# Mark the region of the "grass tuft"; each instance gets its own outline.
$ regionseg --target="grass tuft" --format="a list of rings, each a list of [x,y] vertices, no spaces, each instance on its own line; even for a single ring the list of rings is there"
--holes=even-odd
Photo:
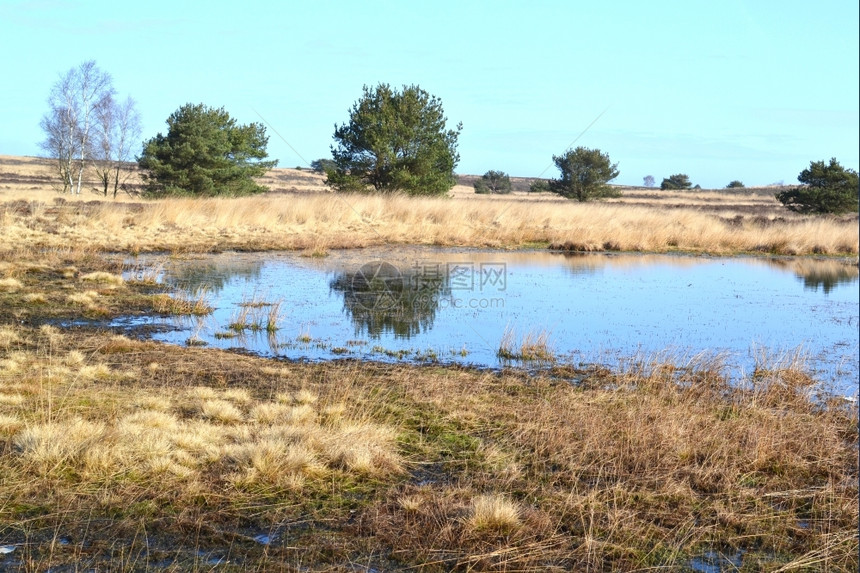
[[[0,348],[8,348],[21,339],[17,330],[10,326],[2,325],[0,328]]]
[[[212,399],[203,401],[200,408],[201,416],[224,423],[229,424],[234,424],[242,421],[244,417],[241,411],[234,405],[230,402],[220,399]]]
[[[74,464],[84,455],[89,447],[100,439],[106,428],[102,423],[91,422],[80,418],[74,418],[63,423],[52,422],[31,426],[16,434],[13,440],[14,447],[19,451],[22,458],[42,475],[53,471],[61,470],[64,463]]]
[[[101,283],[110,285],[119,286],[124,284],[124,280],[122,276],[102,271],[97,271],[89,273],[80,276],[80,279],[84,281]]]
[[[489,533],[506,535],[514,532],[521,527],[520,510],[519,505],[502,495],[491,494],[476,497],[473,501],[470,510],[470,515],[467,523],[470,530],[476,533]]]
[[[23,283],[17,279],[10,277],[8,278],[0,279],[0,292],[13,292],[23,288]]]

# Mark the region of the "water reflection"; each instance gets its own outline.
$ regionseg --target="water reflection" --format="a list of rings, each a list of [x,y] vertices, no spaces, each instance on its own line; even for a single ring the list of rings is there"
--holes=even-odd
[[[849,285],[860,281],[860,270],[857,263],[843,260],[808,259],[792,258],[747,258],[743,259],[722,259],[742,261],[746,265],[773,268],[792,273],[803,283],[805,289],[815,291],[820,288],[827,295],[840,285]],[[629,255],[609,253],[601,256],[587,253],[566,253],[555,255],[563,258],[565,266],[572,275],[584,275],[598,273],[608,268],[621,269],[642,268],[669,264],[674,269],[684,269],[711,263],[719,259],[709,256]]]
[[[253,259],[236,257],[231,259],[172,259],[164,265],[164,274],[165,282],[170,286],[192,292],[198,292],[202,290],[216,292],[220,291],[231,281],[238,278],[250,281],[259,279],[264,261],[258,257]]]
[[[860,277],[860,271],[856,264],[847,264],[843,262],[830,260],[822,261],[792,260],[784,263],[786,268],[794,272],[803,283],[805,289],[816,291],[820,286],[824,293],[828,294],[839,285],[847,285],[858,281]]]
[[[268,355],[310,359],[355,358],[383,359],[387,356],[436,356],[443,360],[498,367],[497,353],[506,327],[521,332],[548,332],[558,356],[584,362],[609,363],[617,357],[675,349],[685,352],[730,352],[742,368],[752,368],[750,349],[755,344],[778,351],[804,347],[823,379],[845,381],[856,386],[858,321],[857,265],[835,260],[746,257],[486,251],[402,246],[332,252],[324,259],[304,258],[295,253],[230,253],[183,260],[169,258],[132,261],[132,265],[160,267],[162,282],[191,289],[207,288],[214,311],[204,324],[191,325],[183,332],[157,333],[156,338],[182,344],[195,335],[213,347],[246,349]],[[230,329],[236,315],[249,301],[279,307],[283,313],[274,332]],[[371,344],[356,338],[373,338]]]
[[[402,270],[387,262],[375,261],[363,265],[355,272],[340,272],[329,282],[329,288],[343,295],[343,307],[355,326],[355,334],[377,338],[387,333],[392,333],[398,338],[408,339],[432,328],[441,298],[450,294],[450,280],[446,274],[438,273],[427,274],[426,269],[418,267]]]

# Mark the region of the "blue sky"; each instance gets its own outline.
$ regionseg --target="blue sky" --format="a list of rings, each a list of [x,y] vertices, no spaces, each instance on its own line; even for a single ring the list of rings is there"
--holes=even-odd
[[[134,96],[144,119],[144,139],[165,131],[167,116],[186,102],[226,108],[241,124],[264,119],[270,127],[269,154],[287,168],[328,155],[335,123],[344,123],[364,84],[417,84],[441,99],[450,123],[463,122],[458,173],[480,174],[492,168],[518,176],[558,176],[551,157],[562,153],[593,122],[575,144],[603,150],[620,166],[618,183],[638,185],[649,173],[658,180],[680,171],[704,187],[722,187],[735,178],[750,186],[793,181],[811,161],[835,157],[845,166],[857,169],[860,158],[858,3],[854,0],[793,1],[750,0],[696,1],[504,1],[437,0],[430,2],[363,1],[278,2],[265,0],[190,2],[171,0],[125,2],[94,0],[0,0],[0,44],[4,54],[0,95],[0,155],[39,155],[40,121],[51,86],[68,69],[90,59],[112,75],[119,96]]]

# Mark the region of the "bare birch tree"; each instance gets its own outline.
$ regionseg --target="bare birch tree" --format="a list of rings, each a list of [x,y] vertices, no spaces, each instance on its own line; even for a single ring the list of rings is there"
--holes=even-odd
[[[53,86],[48,101],[50,109],[40,123],[46,135],[46,139],[42,142],[42,148],[52,155],[58,162],[59,172],[63,180],[63,189],[76,194],[80,194],[84,169],[93,156],[93,143],[94,128],[98,111],[114,93],[110,75],[103,71],[91,60],[69,70]]]
[[[140,144],[141,126],[140,115],[137,109],[135,100],[129,96],[121,103],[110,96],[97,109],[97,116],[94,151],[95,169],[106,197],[112,185],[115,199],[120,187],[131,175],[130,162],[134,155],[132,150]]]
[[[46,137],[41,144],[42,149],[46,152],[49,157],[56,160],[58,173],[62,182],[62,193],[70,192],[73,187],[73,167],[77,153],[75,145],[77,138],[74,134],[73,125],[69,119],[69,113],[65,108],[57,107],[52,109],[52,112],[43,116],[40,125],[45,133]]]

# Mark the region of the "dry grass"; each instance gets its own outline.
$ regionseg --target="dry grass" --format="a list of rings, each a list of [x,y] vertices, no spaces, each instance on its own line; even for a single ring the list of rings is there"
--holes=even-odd
[[[160,532],[149,543],[147,552],[172,558],[180,569],[191,568],[198,551],[225,551],[249,567],[272,571],[298,562],[325,569],[359,558],[385,570],[415,567],[430,570],[621,570],[689,566],[691,557],[716,549],[729,554],[744,550],[744,569],[802,566],[846,572],[857,568],[857,407],[827,398],[806,371],[802,352],[772,356],[760,350],[757,369],[739,385],[731,386],[718,358],[650,357],[613,372],[603,369],[568,372],[559,366],[550,377],[366,364],[277,364],[270,361],[211,350],[177,348],[106,335],[5,326],[0,356],[15,368],[0,368],[0,489],[0,544],[27,544],[31,569],[119,558],[119,546],[136,548],[141,528]],[[269,547],[246,543],[247,531],[278,531],[281,539]],[[65,550],[51,543],[57,534],[72,539]],[[146,570],[142,562],[124,570]]]
[[[517,530],[521,525],[519,505],[500,495],[483,495],[475,498],[472,503],[471,512],[467,522],[468,528],[478,533],[488,532],[498,534],[508,534]]]
[[[121,286],[124,282],[122,276],[113,274],[103,271],[96,271],[79,276],[80,280],[89,282],[102,283],[108,285]]]
[[[10,277],[4,279],[0,279],[0,290],[5,291],[17,291],[22,287],[22,283],[18,280],[14,278]]]
[[[20,339],[17,331],[14,327],[6,325],[2,325],[0,328],[0,348],[7,348]]]
[[[56,200],[71,203],[91,201],[95,199],[104,199],[114,202],[131,202],[139,200],[138,196],[143,187],[143,183],[134,164],[130,164],[131,174],[126,183],[127,190],[122,191],[113,199],[112,192],[108,198],[104,198],[102,186],[92,170],[85,170],[81,195],[63,194],[59,185],[54,161],[42,158],[0,155],[0,201],[24,199],[50,203]],[[325,176],[305,169],[276,168],[271,170],[257,181],[268,187],[275,193],[321,192],[327,189],[324,183]]]
[[[27,330],[25,339],[17,328],[5,337],[18,351],[3,350],[2,357],[14,356],[15,372],[0,369],[0,488],[0,544],[9,541],[17,546],[21,535],[36,535],[44,523],[74,533],[99,514],[113,515],[114,535],[140,519],[157,519],[146,527],[158,528],[159,517],[147,513],[151,503],[199,514],[202,523],[225,525],[236,506],[256,507],[270,518],[282,514],[281,503],[288,507],[331,496],[331,487],[347,496],[350,488],[366,488],[377,480],[398,479],[406,464],[397,446],[398,429],[387,422],[369,420],[366,406],[357,403],[332,417],[328,399],[300,385],[265,385],[221,388],[197,385],[210,374],[223,373],[226,363],[214,364],[202,354],[188,361],[158,345],[122,340],[128,350],[116,355],[110,340],[102,338],[78,339],[61,334]],[[63,555],[31,552],[34,569],[43,569]],[[227,369],[232,376],[260,362],[241,358]],[[81,541],[97,540],[100,517]],[[30,519],[23,517],[35,503],[45,508]],[[154,362],[169,365],[164,370],[147,368]],[[288,404],[274,396],[290,396]],[[181,535],[182,525],[170,535]],[[116,358],[110,365],[101,359]],[[77,350],[82,343],[88,351]]]
[[[48,301],[46,295],[43,293],[34,292],[36,293],[28,293],[23,296],[23,300],[28,303],[33,304],[46,304]]]
[[[257,331],[265,330],[271,333],[277,331],[282,318],[281,301],[268,302],[256,296],[244,299],[239,303],[230,320],[228,328],[236,333],[240,333],[246,330]]]
[[[527,390],[513,381],[451,376],[429,388],[410,385],[416,401],[432,401],[481,438],[475,451],[485,468],[471,470],[478,488],[498,487],[488,500],[480,498],[484,514],[500,513],[496,540],[476,535],[477,501],[466,506],[466,493],[446,486],[401,490],[379,522],[391,542],[419,560],[446,554],[445,547],[468,547],[452,563],[496,570],[516,566],[526,569],[629,570],[657,566],[685,568],[691,547],[722,547],[748,550],[744,569],[774,568],[793,559],[820,559],[828,570],[838,571],[856,568],[857,541],[847,535],[857,524],[856,410],[837,404],[826,414],[812,396],[802,362],[770,361],[759,369],[772,374],[740,389],[729,386],[717,360],[701,360],[677,366],[669,362],[642,363],[617,376],[599,369],[584,377],[581,390],[539,379]],[[486,455],[489,444],[519,461],[517,471],[504,471]],[[523,500],[511,508],[498,500],[512,494]],[[818,549],[795,553],[799,545],[809,541]],[[465,513],[464,527],[452,526],[452,518]],[[812,419],[836,423],[826,430]],[[414,541],[396,531],[405,527]],[[485,430],[488,419],[499,430]],[[515,515],[526,524],[516,528]]]
[[[490,247],[514,247],[528,245],[552,245],[567,250],[684,251],[717,253],[764,252],[783,254],[810,254],[847,255],[858,253],[858,217],[804,217],[786,211],[769,194],[751,193],[747,195],[707,192],[666,194],[628,190],[630,196],[615,202],[579,204],[564,200],[518,196],[460,198],[421,198],[339,195],[309,191],[285,197],[274,193],[241,199],[169,199],[136,203],[107,201],[84,203],[71,201],[52,204],[50,198],[38,196],[6,203],[0,189],[0,235],[9,244],[60,247],[71,244],[90,249],[138,253],[154,251],[199,252],[228,249],[255,250],[298,249],[308,256],[325,256],[329,249],[397,243]]]

